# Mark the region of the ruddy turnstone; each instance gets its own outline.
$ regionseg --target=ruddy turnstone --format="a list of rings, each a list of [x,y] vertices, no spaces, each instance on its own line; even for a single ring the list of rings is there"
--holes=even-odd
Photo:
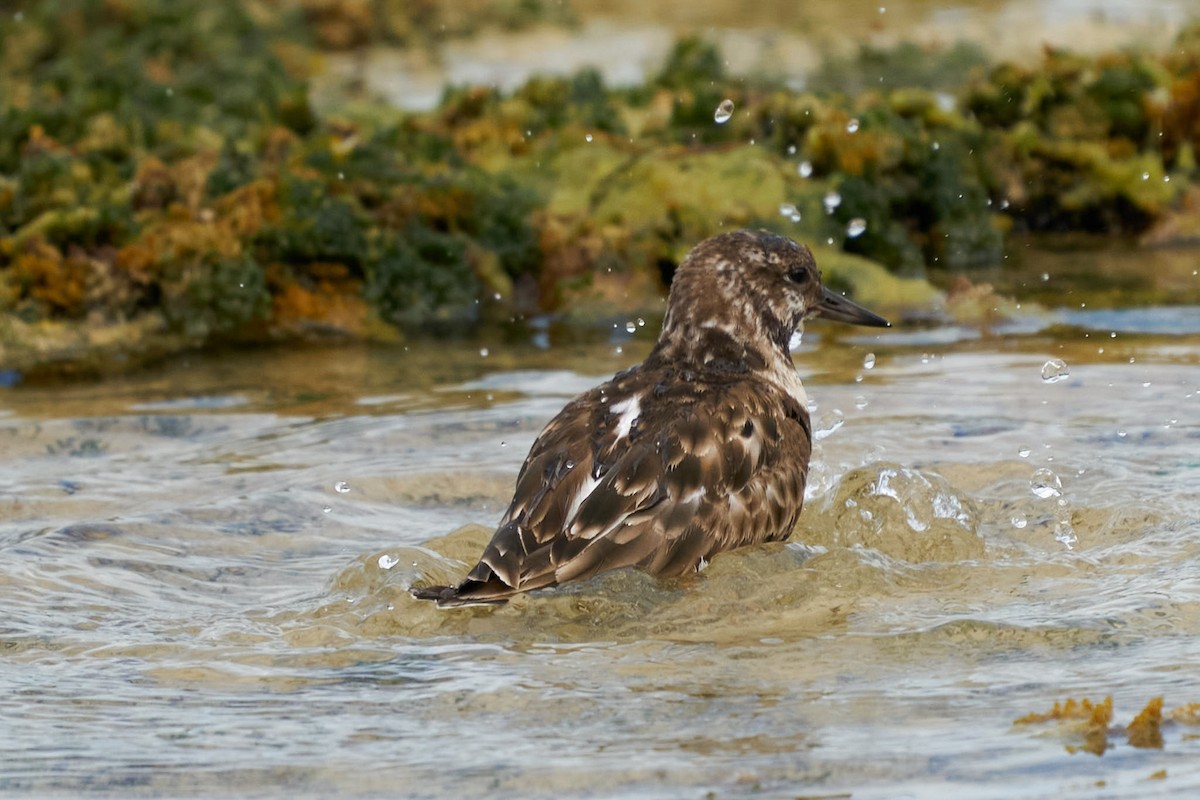
[[[510,596],[632,565],[667,577],[695,570],[720,551],[788,538],[800,514],[811,450],[811,429],[805,391],[791,358],[790,341],[806,318],[818,316],[859,325],[888,326],[888,321],[824,287],[810,249],[780,235],[744,230],[713,236],[695,247],[675,272],[661,335],[646,360],[569,402],[538,436],[520,471],[512,501],[478,563],[459,585],[413,588],[411,594],[444,607],[505,602]]]

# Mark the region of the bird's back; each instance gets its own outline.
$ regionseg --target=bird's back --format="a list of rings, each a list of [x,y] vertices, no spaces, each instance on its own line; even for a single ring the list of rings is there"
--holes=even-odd
[[[645,364],[627,371],[570,402],[541,432],[518,476],[514,498],[479,563],[459,586],[423,588],[418,596],[439,600],[441,605],[499,602],[517,592],[540,588],[626,566],[638,566],[654,574],[676,575],[691,571],[716,553],[744,545],[787,538],[794,526],[802,504],[811,441],[808,415],[801,400],[763,372],[749,369],[744,362],[713,360],[700,367],[675,365],[652,357]]]

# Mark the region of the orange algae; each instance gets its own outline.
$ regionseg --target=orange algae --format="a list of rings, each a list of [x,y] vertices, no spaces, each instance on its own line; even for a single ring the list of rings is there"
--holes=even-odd
[[[1044,713],[1031,713],[1017,719],[1013,724],[1029,724],[1052,721],[1079,720],[1094,722],[1105,725],[1109,724],[1112,718],[1112,698],[1110,694],[1101,703],[1094,703],[1087,698],[1077,701],[1073,698],[1069,698],[1063,703],[1056,701],[1051,711]]]
[[[1200,702],[1193,702],[1184,705],[1172,710],[1169,715],[1169,719],[1174,722],[1181,724],[1192,725],[1200,725]]]
[[[1076,723],[1071,727],[1081,731],[1083,735],[1083,744],[1077,747],[1067,746],[1070,753],[1079,750],[1101,756],[1106,751],[1108,744],[1108,729],[1112,719],[1112,698],[1110,694],[1103,702],[1095,703],[1086,698],[1079,701],[1069,697],[1063,704],[1056,701],[1051,711],[1043,714],[1032,713],[1015,720],[1015,724],[1029,724],[1053,721]]]
[[[1161,731],[1163,698],[1159,696],[1150,700],[1145,707],[1126,728],[1126,732],[1130,746],[1141,748],[1154,748],[1161,749],[1164,745]]]

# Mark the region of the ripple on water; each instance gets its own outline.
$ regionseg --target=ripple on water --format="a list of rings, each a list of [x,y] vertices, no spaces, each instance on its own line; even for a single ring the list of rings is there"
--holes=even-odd
[[[802,519],[800,536],[810,544],[845,547],[860,546],[876,550],[887,556],[909,562],[949,562],[979,558],[984,552],[983,542],[977,533],[978,513],[971,497],[958,490],[940,475],[890,463],[875,463],[846,472],[832,488],[815,502]]]

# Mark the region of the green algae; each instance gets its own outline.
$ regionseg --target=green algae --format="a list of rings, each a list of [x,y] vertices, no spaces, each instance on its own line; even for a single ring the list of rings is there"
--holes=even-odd
[[[1170,54],[1082,56],[1050,50],[1038,65],[987,64],[971,47],[863,49],[853,58],[830,60],[802,92],[763,77],[730,77],[718,48],[698,37],[680,40],[659,72],[636,88],[610,89],[594,69],[566,77],[536,77],[509,94],[481,87],[452,88],[436,110],[418,115],[348,102],[344,114],[319,116],[307,102],[308,43],[338,48],[329,31],[355,18],[354,4],[301,3],[300,14],[265,15],[236,0],[134,0],[70,3],[42,0],[0,20],[0,309],[20,324],[3,329],[5,368],[68,362],[119,340],[104,330],[166,330],[171,347],[322,332],[379,336],[378,321],[400,326],[478,318],[481,306],[512,315],[548,311],[583,320],[654,306],[675,266],[696,240],[742,225],[768,228],[814,244],[828,279],[870,305],[899,312],[940,308],[943,298],[923,279],[931,271],[999,266],[1010,232],[1070,231],[1140,233],[1156,244],[1193,236],[1200,122],[1200,26],[1185,31]],[[376,9],[394,27],[370,34],[390,41],[415,42],[413,20],[384,3]],[[118,360],[133,363],[161,346],[125,341]],[[718,125],[712,113],[724,98],[735,102],[733,118]],[[95,336],[63,334],[59,323],[93,327]]]

